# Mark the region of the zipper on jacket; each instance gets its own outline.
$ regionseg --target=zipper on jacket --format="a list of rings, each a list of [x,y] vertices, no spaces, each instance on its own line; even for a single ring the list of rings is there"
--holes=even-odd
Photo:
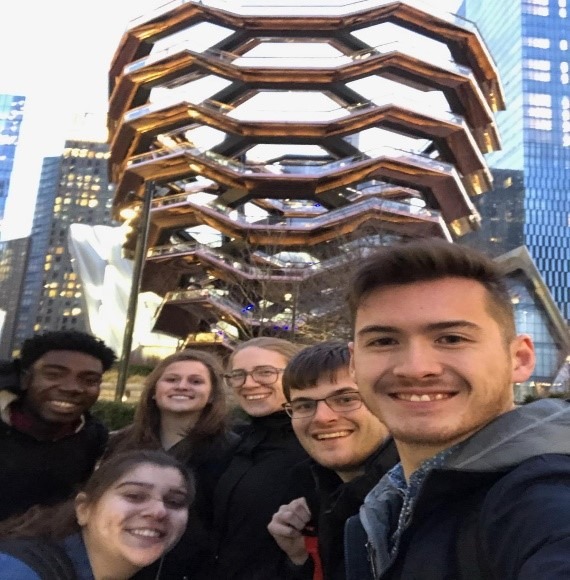
[[[378,571],[376,565],[375,555],[374,548],[370,541],[367,541],[365,545],[370,568],[372,575],[372,577],[376,580],[379,578]]]

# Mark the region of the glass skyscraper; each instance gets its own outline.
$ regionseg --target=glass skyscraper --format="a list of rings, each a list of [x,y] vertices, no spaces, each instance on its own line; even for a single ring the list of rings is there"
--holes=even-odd
[[[13,344],[14,348],[18,348],[25,339],[34,334],[38,306],[44,291],[45,262],[50,246],[50,240],[54,218],[54,207],[60,181],[62,157],[46,157],[43,161],[30,239],[29,259],[22,288],[22,292],[15,329]]]
[[[18,143],[21,125],[23,118],[25,99],[26,97],[6,94],[0,94],[0,223],[4,216],[5,208],[9,190],[16,149]]]
[[[492,2],[477,0],[464,0],[460,14],[477,25],[498,67],[505,94],[506,110],[498,113],[496,117],[502,142],[502,150],[488,155],[486,159],[493,170],[522,171],[523,198],[520,208],[523,226],[523,241],[564,317],[570,319],[570,14],[567,0],[504,0]]]

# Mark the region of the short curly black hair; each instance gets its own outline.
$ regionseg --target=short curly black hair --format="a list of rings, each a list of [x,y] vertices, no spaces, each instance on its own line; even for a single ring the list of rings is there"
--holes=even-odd
[[[31,367],[34,363],[38,359],[48,352],[58,350],[66,350],[80,352],[90,355],[100,360],[103,366],[103,371],[108,370],[117,358],[115,352],[100,339],[88,333],[72,330],[62,330],[60,331],[48,331],[34,336],[24,341],[22,345],[19,360],[20,371],[25,371]]]

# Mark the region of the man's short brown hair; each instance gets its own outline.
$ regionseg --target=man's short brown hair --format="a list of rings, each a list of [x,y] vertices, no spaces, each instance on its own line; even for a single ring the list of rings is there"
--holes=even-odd
[[[333,340],[320,343],[306,347],[295,355],[288,363],[284,371],[282,381],[284,394],[289,403],[291,399],[291,389],[302,390],[315,387],[320,380],[326,379],[332,382],[336,382],[337,375],[343,368],[348,371],[350,358],[349,348],[346,342]]]
[[[499,325],[506,341],[510,342],[516,335],[513,307],[503,273],[497,263],[483,253],[465,246],[444,241],[440,239],[424,239],[382,247],[367,258],[356,268],[348,287],[347,300],[353,324],[355,320],[357,311],[363,300],[373,291],[386,287],[424,282],[456,277],[474,280],[484,286],[488,294],[488,311]]]

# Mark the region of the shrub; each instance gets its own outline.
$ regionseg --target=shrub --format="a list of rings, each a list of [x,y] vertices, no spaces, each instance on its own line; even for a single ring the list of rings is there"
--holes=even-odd
[[[133,404],[104,400],[100,400],[95,403],[91,410],[92,414],[105,424],[110,431],[120,429],[132,423],[135,409],[135,405]]]

